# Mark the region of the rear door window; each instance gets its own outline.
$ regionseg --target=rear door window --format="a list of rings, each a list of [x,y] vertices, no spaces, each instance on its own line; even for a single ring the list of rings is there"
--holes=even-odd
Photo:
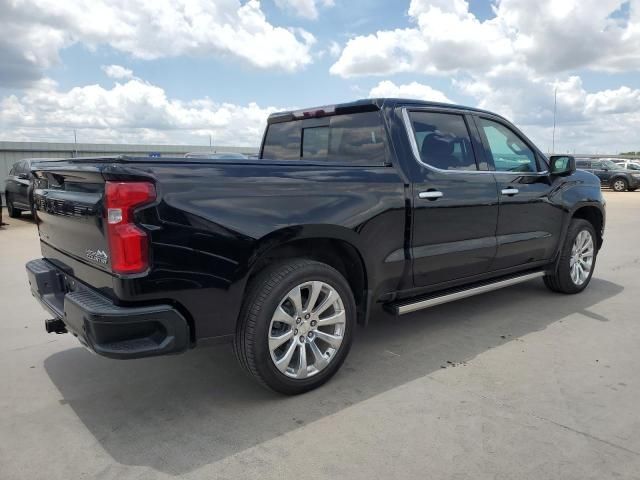
[[[467,126],[464,117],[458,114],[415,111],[409,113],[415,138],[422,162],[442,170],[478,170]]]

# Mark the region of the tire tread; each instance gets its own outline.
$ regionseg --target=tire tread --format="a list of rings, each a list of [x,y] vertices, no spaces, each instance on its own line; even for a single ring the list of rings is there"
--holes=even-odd
[[[234,343],[234,352],[242,368],[266,388],[283,393],[291,393],[273,387],[263,375],[258,367],[258,360],[255,355],[255,345],[257,334],[257,326],[260,319],[261,310],[275,288],[289,276],[297,271],[311,267],[319,267],[329,269],[338,274],[340,273],[328,265],[308,259],[300,258],[288,260],[271,265],[258,274],[250,281],[238,321]]]
[[[592,268],[590,276],[584,284],[578,287],[571,281],[568,272],[558,270],[562,268],[568,268],[571,252],[573,242],[579,231],[586,228],[590,230],[595,244],[596,239],[595,230],[592,224],[586,220],[579,218],[573,218],[570,223],[564,245],[562,246],[556,266],[552,274],[547,274],[543,279],[545,284],[550,290],[558,293],[573,294],[581,292],[589,283],[594,270],[598,251],[594,251],[594,256]]]

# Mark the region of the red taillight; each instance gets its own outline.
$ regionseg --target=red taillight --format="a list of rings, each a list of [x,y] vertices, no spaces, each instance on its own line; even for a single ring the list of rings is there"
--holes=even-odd
[[[105,197],[108,241],[109,245],[112,271],[123,274],[144,272],[148,267],[148,241],[146,233],[135,225],[133,215],[135,207],[154,201],[156,197],[154,185],[147,182],[106,182]]]

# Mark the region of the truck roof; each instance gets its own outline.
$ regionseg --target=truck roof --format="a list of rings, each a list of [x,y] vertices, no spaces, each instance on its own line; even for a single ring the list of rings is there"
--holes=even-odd
[[[496,115],[495,113],[472,107],[461,105],[448,103],[427,101],[403,98],[380,97],[376,98],[359,99],[355,101],[294,110],[275,112],[268,117],[268,123],[279,123],[296,119],[320,117],[332,115],[380,110],[384,107],[393,107],[398,105],[407,106],[416,106],[439,107],[464,111],[471,111]]]

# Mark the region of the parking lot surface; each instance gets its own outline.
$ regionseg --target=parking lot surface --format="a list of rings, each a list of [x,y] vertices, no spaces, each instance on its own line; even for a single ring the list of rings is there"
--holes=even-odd
[[[29,294],[23,263],[40,255],[36,229],[29,219],[5,219],[10,224],[0,229],[0,479],[143,479],[183,477],[196,479],[433,478],[462,479],[585,479],[640,478],[640,328],[638,316],[640,301],[640,193],[607,193],[607,230],[592,282],[587,291],[575,296],[552,294],[538,280],[398,318],[377,310],[368,329],[360,329],[345,365],[332,381],[315,391],[292,399],[268,392],[243,375],[228,345],[198,349],[179,356],[129,361],[107,360],[85,351],[71,335],[46,335],[42,322],[48,316]],[[212,312],[224,305],[212,305]]]

